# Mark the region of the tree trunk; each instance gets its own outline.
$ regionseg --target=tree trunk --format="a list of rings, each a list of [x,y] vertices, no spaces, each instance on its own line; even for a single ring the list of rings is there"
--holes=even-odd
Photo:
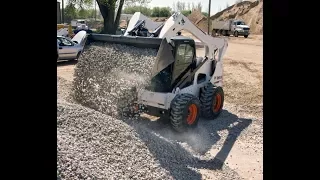
[[[119,25],[120,18],[121,16],[122,8],[124,4],[124,0],[120,0],[119,6],[117,12],[116,18],[114,24],[115,31],[116,31]]]
[[[103,33],[108,34],[115,34],[114,21],[114,15],[115,7],[109,7],[111,6],[107,3],[102,3],[98,0],[96,0],[100,10],[102,16],[104,20],[104,24]]]
[[[116,17],[115,19],[115,4],[117,3],[107,2],[101,2],[98,0],[96,0],[97,3],[99,7],[101,14],[102,15],[104,20],[104,24],[103,33],[108,34],[115,34],[118,27],[122,9],[124,2],[124,0],[120,0],[119,6]]]

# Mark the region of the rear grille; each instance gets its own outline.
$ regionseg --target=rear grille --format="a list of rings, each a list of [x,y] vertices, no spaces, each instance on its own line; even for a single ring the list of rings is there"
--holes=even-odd
[[[250,28],[243,28],[243,30],[250,30]]]

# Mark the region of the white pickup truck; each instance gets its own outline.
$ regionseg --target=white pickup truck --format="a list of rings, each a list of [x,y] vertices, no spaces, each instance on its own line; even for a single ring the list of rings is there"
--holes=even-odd
[[[79,20],[72,20],[71,22],[71,26],[74,28],[79,28],[77,27],[81,28],[80,27],[84,29],[82,30],[87,30],[84,28],[88,28],[87,24],[86,26],[86,21],[81,19],[77,19]]]
[[[238,20],[228,20],[226,21],[212,21],[212,25],[213,29],[212,34],[214,35],[217,33],[226,36],[234,35],[236,37],[240,36],[244,36],[246,39],[250,33],[250,31],[249,33],[250,27],[247,25],[246,25],[244,21]]]

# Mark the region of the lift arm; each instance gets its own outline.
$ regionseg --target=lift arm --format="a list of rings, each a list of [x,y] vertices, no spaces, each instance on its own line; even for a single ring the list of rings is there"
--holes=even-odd
[[[192,23],[189,19],[182,14],[178,12],[179,13],[174,13],[166,22],[163,27],[159,35],[160,38],[166,38],[168,42],[170,42],[170,38],[177,35],[176,34],[176,33],[182,30],[186,30],[188,31],[197,38],[203,43],[205,44],[205,56],[209,58],[211,60],[215,60],[218,62],[222,61],[222,58],[225,52],[228,45],[228,43],[226,39],[222,38],[217,38],[206,34]],[[218,56],[216,60],[214,54],[217,49],[218,51]]]

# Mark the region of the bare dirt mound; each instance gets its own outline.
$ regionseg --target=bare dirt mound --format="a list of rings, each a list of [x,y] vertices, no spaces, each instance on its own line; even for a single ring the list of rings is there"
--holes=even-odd
[[[193,10],[189,16],[188,14],[188,18],[192,23],[196,24],[201,20],[206,17],[200,12],[196,10],[194,10],[194,12]]]
[[[204,32],[207,32],[208,28],[208,24],[207,17],[206,17],[199,11],[198,10],[194,10],[188,17],[188,19],[200,29]]]
[[[263,0],[252,1],[244,1],[233,5],[219,12],[212,16],[211,15],[211,20],[221,20],[236,19],[245,21],[245,23],[249,25],[251,33],[256,34],[262,34],[263,30]]]

